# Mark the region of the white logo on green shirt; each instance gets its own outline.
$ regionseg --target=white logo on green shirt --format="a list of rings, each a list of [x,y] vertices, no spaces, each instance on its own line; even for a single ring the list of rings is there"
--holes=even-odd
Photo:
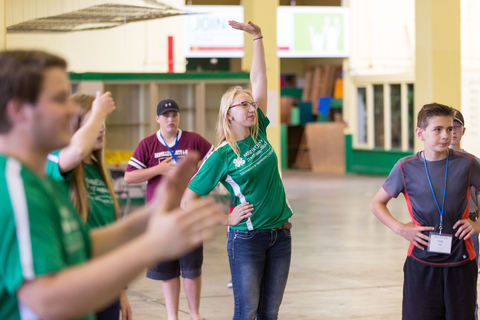
[[[68,234],[76,231],[79,229],[79,225],[77,221],[71,218],[71,216],[70,212],[67,208],[63,207],[62,206],[59,210],[62,219],[61,223],[64,234]]]
[[[92,179],[86,177],[85,180],[88,198],[93,200],[96,201],[100,201],[104,203],[110,204],[114,202],[113,201],[104,181],[96,178]]]
[[[234,163],[236,168],[237,168],[244,165],[245,164],[245,160],[241,158],[236,158],[238,159],[234,159],[233,162]]]

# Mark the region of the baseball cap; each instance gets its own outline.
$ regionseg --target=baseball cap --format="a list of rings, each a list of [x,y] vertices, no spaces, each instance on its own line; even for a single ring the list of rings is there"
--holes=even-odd
[[[457,110],[455,110],[454,121],[458,121],[463,127],[464,125],[464,118],[461,112]]]
[[[161,115],[168,111],[173,111],[180,112],[178,104],[173,100],[171,99],[166,99],[161,101],[160,101],[157,106],[157,115]]]

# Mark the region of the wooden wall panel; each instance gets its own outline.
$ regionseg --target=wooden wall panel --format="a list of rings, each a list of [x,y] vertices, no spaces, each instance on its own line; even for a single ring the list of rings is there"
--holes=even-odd
[[[329,122],[331,123],[307,123],[305,130],[305,135],[307,142],[311,166],[312,172],[345,173],[345,141],[343,131],[344,127],[343,123]]]

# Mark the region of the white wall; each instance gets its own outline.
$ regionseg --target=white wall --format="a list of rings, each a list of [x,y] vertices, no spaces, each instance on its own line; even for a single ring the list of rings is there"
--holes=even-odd
[[[25,33],[21,34],[13,33],[7,34],[7,49],[40,49],[55,53],[67,59],[70,71],[83,72],[168,72],[168,36],[174,36],[174,72],[184,72],[186,63],[183,51],[183,25],[182,16],[142,22],[135,22],[111,29],[92,31],[84,31],[64,33]],[[7,0],[7,27],[27,20],[65,13],[105,3],[116,3],[143,6],[149,6],[142,0],[111,0],[107,1],[91,0]],[[162,0],[162,2],[183,11],[184,0]]]
[[[478,20],[480,13],[480,2],[476,0],[461,0],[461,54],[462,84],[461,93],[462,113],[465,119],[466,132],[462,142],[462,146],[465,150],[480,157],[480,20]]]
[[[345,60],[344,65],[348,71],[345,76],[344,93],[344,116],[351,125],[347,131],[351,133],[355,131],[355,81],[359,81],[364,76],[369,79],[392,77],[404,78],[404,76],[415,71],[415,15],[414,0],[351,0],[344,3],[351,8],[351,24],[352,44],[351,57]],[[462,74],[461,109],[466,122],[466,133],[462,141],[464,150],[480,156],[480,19],[480,0],[461,0],[461,64]]]
[[[415,0],[349,0],[348,4],[351,11],[351,55],[349,59],[350,71],[353,75],[388,74],[415,72],[415,67]]]
[[[388,82],[397,77],[403,81],[413,82],[415,69],[415,0],[344,0],[344,5],[350,7],[351,25],[351,54],[349,58],[345,59],[343,64],[344,74],[344,90],[343,113],[344,119],[348,125],[346,133],[354,134],[356,130],[357,120],[356,110],[357,106],[356,93],[356,85],[360,83],[364,85],[371,82],[381,83]]]

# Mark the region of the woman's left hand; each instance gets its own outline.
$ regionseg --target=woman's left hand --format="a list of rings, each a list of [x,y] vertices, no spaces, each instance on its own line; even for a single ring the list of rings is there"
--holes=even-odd
[[[120,308],[121,310],[122,320],[132,320],[132,311],[128,298],[126,291],[127,290],[123,290],[120,296]]]
[[[257,24],[256,26],[253,22],[249,21],[246,23],[242,23],[232,20],[228,21],[228,22],[231,27],[235,29],[244,31],[250,34],[255,38],[261,37],[262,35],[261,29]]]

